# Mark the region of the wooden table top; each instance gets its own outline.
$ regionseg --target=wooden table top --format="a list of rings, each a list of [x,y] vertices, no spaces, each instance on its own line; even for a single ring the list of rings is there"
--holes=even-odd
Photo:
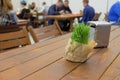
[[[18,24],[21,23],[28,23],[29,21],[30,20],[20,19],[18,20]]]
[[[71,34],[64,35],[56,38],[51,39],[47,41],[42,42],[32,45],[17,49],[16,49],[2,53],[0,55],[0,80],[120,80],[120,76],[118,76],[120,73],[120,53],[119,55],[120,49],[120,27],[113,27],[111,31],[110,44],[108,48],[109,49],[99,49],[93,50],[90,57],[87,62],[83,64],[79,63],[74,63],[66,61],[64,58],[65,52],[64,54],[65,49],[65,45],[66,46]]]
[[[48,19],[64,19],[77,18],[82,17],[82,14],[67,14],[63,15],[49,15],[45,17]]]

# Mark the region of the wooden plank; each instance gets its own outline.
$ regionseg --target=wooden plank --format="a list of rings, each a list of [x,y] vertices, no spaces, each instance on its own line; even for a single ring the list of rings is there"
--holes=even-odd
[[[15,47],[17,47],[21,45],[21,46],[26,45],[30,45],[31,43],[29,39],[29,38],[26,28],[23,28],[19,31],[7,33],[4,33],[0,34],[1,38],[0,36],[0,50],[8,49],[9,47],[9,49]]]
[[[55,28],[54,25],[49,25],[51,26],[46,26],[42,28],[36,29],[32,29],[34,30],[36,34],[43,32],[50,31],[54,29]]]
[[[21,46],[24,45],[28,45],[29,44],[27,38],[22,38],[20,39],[10,40],[2,42],[0,42],[0,49],[2,50],[3,49],[10,48],[21,45]]]
[[[117,28],[117,29],[111,32],[110,37],[110,41],[116,38],[120,35],[120,28]]]
[[[23,54],[32,50],[34,50],[47,45],[51,45],[50,44],[58,42],[67,38],[68,39],[69,38],[71,34],[69,34],[55,38],[52,39],[48,41],[44,41],[40,43],[37,43],[31,46],[27,46],[23,48],[13,50],[6,52],[5,52],[1,54],[0,55],[0,61],[17,55]],[[11,53],[12,53],[12,54],[11,55]]]
[[[21,31],[7,33],[0,34],[0,41],[12,39],[17,39],[18,38],[25,37],[23,31],[24,30],[19,30]],[[17,35],[17,36],[16,37],[16,35]]]
[[[53,30],[42,34],[37,34],[38,39],[40,40],[50,37],[54,37],[60,34],[59,33],[57,30]]]
[[[45,17],[48,19],[52,19],[63,20],[67,19],[76,18],[82,17],[82,14],[68,14],[63,16],[59,15],[49,15]]]
[[[78,67],[80,63],[73,63],[69,62],[64,59],[62,59],[58,61],[43,69],[35,73],[29,77],[27,77],[21,80],[58,80],[67,73],[69,73],[69,71],[70,71],[77,67],[77,65]]]
[[[120,26],[111,26],[111,31],[113,31],[119,28],[120,28]]]
[[[50,65],[41,70],[40,70],[33,74],[21,80],[35,80],[33,79],[38,80],[59,80],[59,79],[67,74],[79,66],[81,63],[72,63],[67,61],[63,58]],[[95,52],[97,51],[96,49]]]
[[[63,40],[62,40],[56,43],[54,43],[50,45],[46,46],[33,50],[29,52],[27,52],[23,54],[19,55],[9,58],[8,58],[4,60],[0,61],[0,72],[4,71],[13,67],[20,64],[25,63],[40,56],[43,55],[47,54],[49,52],[64,46],[67,44],[62,44],[60,43],[65,43],[69,40],[65,39]]]
[[[60,48],[55,50],[48,53],[49,54],[43,55],[30,61],[20,65],[16,66],[15,67],[5,71],[1,72],[0,75],[2,76],[3,80],[21,80],[21,79],[30,75],[33,74],[39,70],[40,70],[55,62],[63,57],[64,51],[64,47],[62,47]]]
[[[120,35],[119,37],[115,39],[111,42],[109,47],[108,48],[108,49],[99,50],[101,51],[95,55],[88,60],[87,63],[81,65],[76,69],[74,70],[69,74],[62,79],[60,80],[98,80],[104,72],[110,65],[119,54],[117,53],[120,52],[120,47],[119,49],[120,41]]]
[[[103,75],[99,80],[120,80],[120,55],[117,58],[106,71]],[[120,53],[119,53],[120,54]]]
[[[33,39],[35,42],[40,42],[38,41],[45,38],[52,37],[58,35],[60,35],[61,34],[58,29],[57,29],[55,25],[49,25],[51,26],[47,26],[42,28],[33,29],[30,27],[28,28],[31,35],[32,35]]]

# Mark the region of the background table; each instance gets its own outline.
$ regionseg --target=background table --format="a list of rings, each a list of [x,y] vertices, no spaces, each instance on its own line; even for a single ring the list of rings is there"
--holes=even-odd
[[[74,63],[66,61],[64,57],[65,53],[65,47],[67,44],[69,37],[70,39],[71,34],[69,34],[55,38],[29,46],[13,50],[6,52],[0,54],[0,80],[115,80],[119,80],[119,76],[116,75],[120,74],[120,52],[120,27],[112,27],[110,40],[110,44],[108,48],[103,49],[99,49],[93,50],[92,54],[91,52],[87,62],[83,64],[79,63]]]
[[[59,20],[67,20],[65,19],[70,20],[70,31],[74,30],[73,29],[73,25],[74,21],[75,18],[79,18],[82,17],[82,14],[67,14],[63,15],[49,15],[45,17],[48,19],[54,19],[55,20],[54,24],[55,23],[59,29],[60,27],[58,23]]]

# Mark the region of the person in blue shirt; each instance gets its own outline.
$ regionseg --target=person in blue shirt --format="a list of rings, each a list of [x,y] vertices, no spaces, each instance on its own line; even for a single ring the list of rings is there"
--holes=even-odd
[[[56,4],[54,4],[50,7],[48,11],[48,15],[59,15],[64,13],[64,10],[61,10],[60,7],[61,7],[63,3],[62,0],[58,0]],[[48,19],[48,25],[52,25],[54,23],[54,19]]]
[[[23,1],[20,2],[20,3],[22,7],[22,8],[19,12],[18,10],[17,17],[20,19],[29,19],[25,17],[24,18],[25,13],[30,13],[30,10],[27,5],[27,2],[23,0]]]
[[[84,22],[86,25],[88,21],[92,21],[92,19],[93,19],[95,15],[95,11],[94,8],[89,5],[89,0],[83,0],[83,5],[84,7],[82,19],[79,21],[80,23]]]
[[[118,22],[120,19],[120,1],[118,1],[114,4],[113,4],[108,14],[108,19],[109,21]]]

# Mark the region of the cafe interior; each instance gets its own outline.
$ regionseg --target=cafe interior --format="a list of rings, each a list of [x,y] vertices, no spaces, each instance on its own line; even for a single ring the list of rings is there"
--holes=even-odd
[[[0,0],[0,80],[120,80],[120,0]]]

